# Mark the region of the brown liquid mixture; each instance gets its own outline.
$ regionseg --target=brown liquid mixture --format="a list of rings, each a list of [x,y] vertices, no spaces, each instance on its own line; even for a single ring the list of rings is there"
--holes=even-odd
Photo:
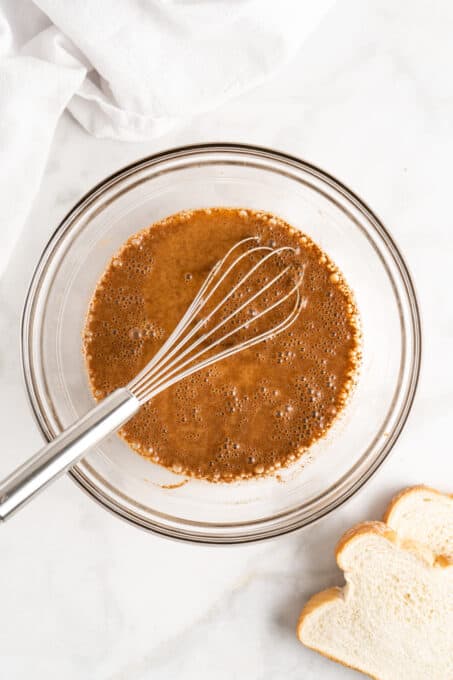
[[[185,379],[161,393],[141,408],[137,415],[122,428],[120,434],[138,453],[176,472],[213,481],[227,481],[270,473],[294,461],[327,431],[344,405],[352,389],[360,356],[360,335],[355,304],[343,277],[326,255],[306,236],[269,213],[233,209],[211,208],[175,214],[131,237],[112,260],[98,284],[91,303],[84,333],[84,348],[92,391],[96,399],[101,399],[118,387],[126,385],[146,364],[172,331],[190,303],[213,265],[239,240],[258,235],[262,244],[294,247],[297,254],[293,257],[305,268],[301,290],[307,305],[290,328],[274,338],[219,362]]]

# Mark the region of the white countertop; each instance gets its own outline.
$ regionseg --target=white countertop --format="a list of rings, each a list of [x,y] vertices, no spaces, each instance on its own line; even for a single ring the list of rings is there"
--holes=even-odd
[[[0,376],[2,387],[0,476],[10,470],[14,461],[23,460],[42,443],[31,415],[22,382],[19,349],[19,321],[26,289],[38,255],[61,218],[82,195],[106,175],[141,157],[172,146],[203,141],[240,141],[272,147],[302,157],[337,176],[361,196],[382,218],[406,257],[417,286],[424,324],[423,368],[416,400],[408,423],[389,460],[361,492],[345,506],[310,529],[260,545],[215,548],[185,545],[155,537],[125,524],[98,506],[65,477],[0,529],[0,676],[8,680],[90,679],[101,680],[194,680],[347,679],[358,675],[307,650],[295,638],[297,615],[308,595],[343,580],[334,562],[334,546],[341,532],[360,520],[379,518],[393,493],[408,484],[425,483],[452,491],[453,467],[450,438],[453,398],[453,306],[450,299],[453,244],[451,211],[453,139],[452,6],[450,2],[341,0],[306,43],[294,62],[273,80],[217,110],[197,118],[181,130],[151,143],[133,144],[93,139],[66,114],[59,125],[41,190],[0,289]]]

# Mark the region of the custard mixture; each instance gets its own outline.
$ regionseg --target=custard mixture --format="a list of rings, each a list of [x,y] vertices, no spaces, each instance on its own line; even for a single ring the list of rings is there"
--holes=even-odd
[[[91,388],[96,399],[101,399],[117,388],[129,383],[152,357],[173,330],[212,267],[237,241],[254,235],[259,243],[273,247],[292,246],[292,260],[304,273],[300,289],[305,307],[291,327],[275,337],[201,370],[162,392],[144,406],[118,433],[139,454],[178,473],[212,481],[231,481],[269,474],[299,458],[317,440],[325,434],[344,406],[354,385],[360,358],[360,332],[354,299],[341,273],[323,251],[305,235],[270,213],[226,208],[207,208],[174,214],[132,236],[109,263],[97,286],[90,304],[84,334],[84,350]],[[274,323],[291,309],[286,306],[286,312],[277,309],[265,323]],[[275,263],[269,262],[269,275],[274,275]]]

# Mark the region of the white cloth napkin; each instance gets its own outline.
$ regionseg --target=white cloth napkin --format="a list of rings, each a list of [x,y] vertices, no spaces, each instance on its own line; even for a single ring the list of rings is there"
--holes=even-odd
[[[291,57],[335,0],[34,0],[0,0],[0,195],[2,219],[0,234],[0,274],[4,268],[38,189],[55,128],[61,114],[66,107],[85,129],[96,136],[130,140],[150,139],[159,136],[198,113],[212,108],[262,81]]]

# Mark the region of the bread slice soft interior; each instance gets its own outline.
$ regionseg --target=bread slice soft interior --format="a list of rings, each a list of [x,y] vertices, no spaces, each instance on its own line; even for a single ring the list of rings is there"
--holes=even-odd
[[[336,555],[339,567],[345,572],[346,586],[342,588],[332,588],[312,597],[303,609],[298,624],[298,636],[305,645],[331,658],[379,680],[453,680],[453,563],[443,557],[438,557],[427,548],[418,550],[416,545],[402,541],[394,531],[382,522],[367,522],[356,527],[345,534],[338,544]]]
[[[390,527],[396,531],[401,539],[415,541],[426,545],[436,554],[443,555],[453,560],[453,495],[445,494],[425,486],[416,486],[404,490],[393,499],[387,509],[384,520]]]

